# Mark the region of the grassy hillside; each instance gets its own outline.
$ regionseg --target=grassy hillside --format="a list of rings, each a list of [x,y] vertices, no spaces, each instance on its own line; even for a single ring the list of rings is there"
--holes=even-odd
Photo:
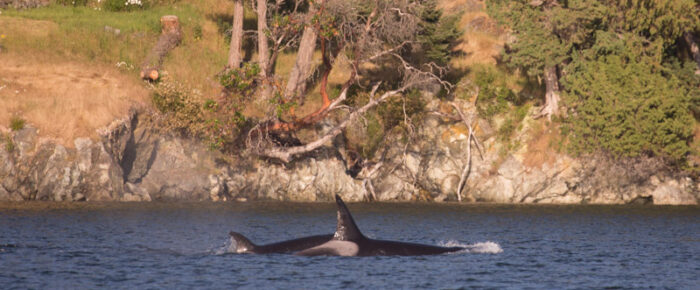
[[[0,15],[0,62],[4,64],[0,72],[0,109],[0,128],[9,128],[10,119],[20,118],[39,128],[42,135],[68,140],[81,136],[95,136],[95,129],[103,126],[124,113],[133,102],[148,104],[149,86],[137,78],[141,63],[156,41],[160,32],[160,16],[173,14],[179,17],[183,31],[183,42],[167,56],[164,63],[166,79],[180,84],[191,92],[192,96],[203,99],[217,96],[221,88],[214,76],[223,69],[226,62],[229,38],[225,35],[232,22],[232,3],[228,1],[198,0],[185,0],[172,3],[153,4],[147,9],[125,12],[112,12],[102,9],[95,3],[75,7],[52,4],[46,7],[25,10],[3,9]],[[283,54],[278,57],[277,71],[285,76],[295,62],[295,54]],[[339,70],[330,77],[331,85],[339,83],[346,71]],[[254,15],[247,11],[246,29],[254,29]],[[254,60],[256,54],[249,49],[245,58]],[[261,114],[253,109],[249,114]],[[317,58],[320,64],[320,53]]]
[[[0,18],[0,109],[0,128],[8,130],[13,120],[24,120],[40,129],[42,135],[67,140],[80,136],[95,136],[95,130],[124,114],[133,103],[149,106],[150,86],[137,78],[141,63],[156,41],[160,32],[159,18],[170,13],[180,17],[184,37],[182,43],[168,55],[164,63],[165,81],[179,84],[192,97],[201,102],[218,97],[221,89],[216,77],[226,63],[228,44],[227,29],[231,27],[233,6],[231,1],[196,0],[150,2],[149,8],[123,12],[106,11],[97,1],[88,1],[86,6],[65,6],[54,3],[46,7],[26,10],[3,9]],[[445,13],[462,15],[458,24],[463,35],[456,45],[451,63],[454,79],[458,84],[455,97],[473,100],[479,87],[478,106],[482,117],[491,121],[500,141],[506,144],[504,153],[522,150],[532,157],[528,164],[536,166],[546,162],[553,148],[561,148],[566,139],[560,135],[563,120],[554,120],[554,127],[543,119],[535,120],[525,117],[529,109],[542,103],[543,85],[522,76],[519,71],[506,68],[501,54],[510,34],[486,13],[485,1],[473,0],[443,1],[439,5]],[[275,74],[284,78],[295,63],[295,54],[291,52],[279,56]],[[340,60],[329,79],[331,89],[345,80],[349,72]],[[316,110],[319,93],[314,89],[307,98],[308,102],[296,111],[300,115]],[[255,15],[246,7],[245,29],[255,29]],[[243,57],[252,62],[256,58],[254,45],[249,43]],[[700,126],[696,125],[693,150],[700,151]],[[263,112],[254,106],[249,106],[244,113],[250,116],[262,116]],[[320,64],[320,53],[316,52],[315,63]]]

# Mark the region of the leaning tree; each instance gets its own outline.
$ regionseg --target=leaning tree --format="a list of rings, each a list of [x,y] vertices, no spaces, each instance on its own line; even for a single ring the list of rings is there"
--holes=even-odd
[[[252,95],[252,99],[268,99],[276,109],[246,133],[246,147],[255,154],[288,162],[298,155],[315,150],[339,134],[349,125],[366,112],[381,103],[412,88],[428,83],[439,84],[448,89],[451,85],[442,79],[445,72],[444,62],[438,62],[433,58],[423,56],[432,48],[426,40],[426,34],[434,32],[435,22],[435,1],[405,0],[398,1],[384,0],[363,0],[351,1],[339,0],[299,1],[288,3],[284,1],[269,2],[257,0],[253,6],[258,16],[258,27],[257,31],[258,55],[257,65],[243,64],[241,68],[229,67],[229,72],[222,75],[222,79],[229,91],[228,98],[234,98],[246,94]],[[317,139],[305,144],[294,142],[280,142],[280,136],[290,136],[299,130],[316,124],[341,107],[350,112],[331,129]],[[313,52],[316,47],[320,50],[321,60],[317,85],[320,98],[314,111],[302,116],[297,116],[293,109],[296,102],[302,100],[309,82]],[[280,51],[298,46],[296,62],[290,74],[286,79],[273,73],[275,60]],[[328,82],[330,73],[341,65],[350,72],[342,84],[337,95],[333,99],[329,93]],[[369,91],[370,95],[368,102],[350,107],[343,102],[349,97],[351,87]],[[373,76],[377,68],[392,71],[395,77],[388,81],[380,81]],[[280,110],[286,110],[290,116],[286,121],[281,118]],[[241,35],[234,26],[234,36]],[[425,15],[429,15],[433,18],[427,21]],[[445,42],[445,38],[434,40]]]

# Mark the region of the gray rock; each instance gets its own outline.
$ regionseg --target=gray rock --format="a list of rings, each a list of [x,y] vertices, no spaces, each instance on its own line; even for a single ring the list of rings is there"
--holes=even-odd
[[[695,196],[688,190],[687,190],[682,186],[675,180],[671,180],[664,183],[657,187],[651,194],[654,204],[665,205],[693,205],[697,204],[697,200]]]
[[[209,200],[211,190],[209,176],[214,167],[214,156],[203,147],[190,141],[169,137],[160,140],[153,148],[154,153],[151,154],[152,162],[148,171],[138,184],[147,191],[153,200]]]
[[[38,134],[38,130],[30,125],[26,125],[24,128],[18,131],[14,134],[13,140],[15,147],[19,152],[20,157],[23,157],[29,154],[35,147],[37,143]]]

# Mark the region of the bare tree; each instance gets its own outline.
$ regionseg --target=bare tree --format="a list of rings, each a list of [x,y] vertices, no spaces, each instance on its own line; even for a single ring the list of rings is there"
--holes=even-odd
[[[366,10],[358,9],[357,3],[338,0],[321,2],[319,9],[319,23],[316,27],[320,42],[324,71],[320,80],[319,91],[321,95],[321,106],[313,113],[289,122],[278,120],[259,125],[249,133],[247,146],[253,153],[287,162],[291,161],[295,156],[315,150],[342,132],[345,128],[370,109],[394,96],[402,93],[409,89],[428,82],[447,83],[440,80],[443,69],[433,64],[413,65],[403,57],[402,52],[415,40],[420,27],[420,1],[392,1],[386,0],[362,1]],[[378,67],[395,67],[399,81],[386,87],[383,93],[378,93],[379,83],[374,85],[369,101],[355,109],[332,129],[318,139],[307,144],[289,147],[279,146],[265,138],[271,133],[292,132],[309,125],[314,124],[326,117],[333,110],[339,107],[348,96],[348,88],[366,76],[361,68],[370,63]],[[327,92],[328,75],[334,67],[336,56],[342,51],[350,61],[350,75],[343,85],[339,96],[331,101]]]
[[[289,75],[285,91],[283,96],[287,99],[297,96],[301,104],[304,100],[303,95],[306,90],[306,82],[310,75],[311,71],[311,65],[314,51],[316,47],[317,35],[318,29],[311,25],[306,25],[302,34],[295,64]],[[306,23],[310,23],[312,18],[318,13],[314,6],[312,4],[304,20]]]
[[[233,22],[231,34],[230,48],[229,50],[227,66],[229,68],[239,68],[242,59],[241,55],[241,51],[243,34],[243,29],[244,11],[243,4],[242,0],[234,0]]]
[[[267,0],[256,0],[257,2],[255,9],[257,14],[257,32],[258,54],[258,62],[260,69],[260,78],[262,82],[260,93],[261,94],[260,99],[265,100],[269,99],[271,93],[271,89],[269,85],[268,73],[268,69],[270,62],[270,54],[267,35],[268,31],[267,22]]]

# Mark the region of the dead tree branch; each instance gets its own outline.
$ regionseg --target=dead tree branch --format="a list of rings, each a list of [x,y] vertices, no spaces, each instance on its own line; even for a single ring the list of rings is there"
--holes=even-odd
[[[474,141],[478,150],[478,141],[476,137],[473,132],[473,128],[471,124],[473,118],[472,114],[468,120],[462,111],[456,103],[452,101],[451,105],[455,108],[461,119],[467,127],[469,131],[467,141],[467,164],[462,171],[458,185],[457,189],[457,193],[458,201],[461,202],[462,198],[461,193],[470,174],[472,165],[471,146],[472,141]]]
[[[325,143],[330,141],[344,130],[349,125],[359,117],[372,108],[388,99],[388,98],[401,93],[411,87],[411,85],[405,85],[398,89],[386,92],[377,98],[373,98],[366,104],[349,115],[340,123],[320,138],[310,143],[301,146],[285,147],[259,148],[255,153],[261,156],[278,159],[286,163],[291,161],[294,156],[310,152],[321,147]],[[341,94],[329,107],[330,108],[335,107],[347,97],[347,87]]]

